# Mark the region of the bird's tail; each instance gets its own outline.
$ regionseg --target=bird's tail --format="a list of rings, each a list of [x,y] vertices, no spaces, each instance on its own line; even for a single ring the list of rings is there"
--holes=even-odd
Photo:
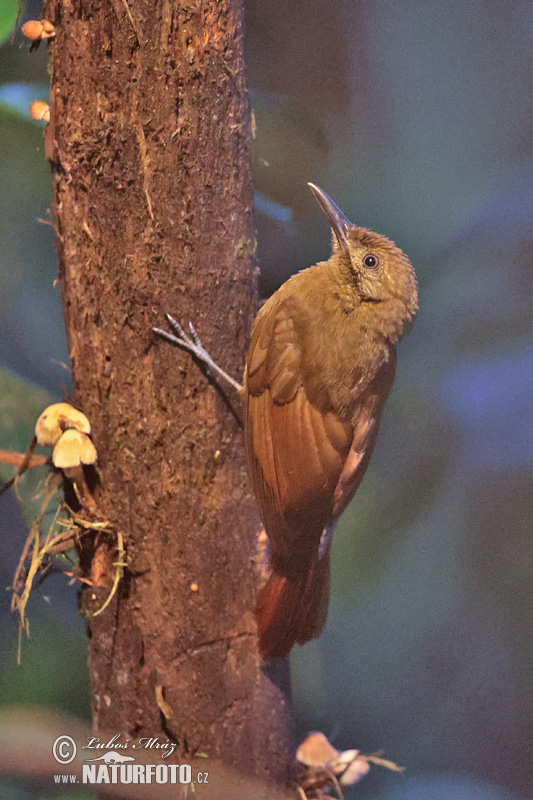
[[[268,581],[259,593],[255,610],[259,635],[259,649],[264,658],[282,658],[287,656],[295,642],[302,644],[320,635],[326,621],[329,597],[330,581],[329,547],[321,558],[316,557],[305,572],[296,576],[281,576],[274,568]]]

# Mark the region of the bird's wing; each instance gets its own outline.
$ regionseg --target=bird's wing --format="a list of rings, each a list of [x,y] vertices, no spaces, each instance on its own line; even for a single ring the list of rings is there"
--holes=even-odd
[[[383,408],[391,389],[394,380],[396,367],[396,350],[391,346],[388,360],[386,360],[369,388],[361,398],[352,420],[353,428],[353,436],[349,452],[344,464],[335,489],[333,511],[332,515],[334,519],[340,516],[353,497],[366,471],[376,440]]]
[[[308,401],[301,379],[301,351],[290,302],[282,301],[264,306],[254,324],[245,375],[246,448],[249,472],[264,524],[270,539],[274,558],[282,559],[304,548],[313,551],[313,538],[318,543],[324,526],[331,521],[336,489],[353,441],[353,425],[339,420],[333,413],[322,413]]]

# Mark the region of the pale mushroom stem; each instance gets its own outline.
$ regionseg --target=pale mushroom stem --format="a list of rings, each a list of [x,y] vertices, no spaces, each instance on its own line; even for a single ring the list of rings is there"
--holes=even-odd
[[[95,504],[86,482],[82,464],[74,467],[63,468],[62,471],[66,478],[71,481],[75,493],[78,500],[81,505],[87,508],[94,508]]]

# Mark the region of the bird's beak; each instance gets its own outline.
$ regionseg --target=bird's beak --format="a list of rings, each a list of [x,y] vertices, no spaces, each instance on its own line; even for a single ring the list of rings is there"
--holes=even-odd
[[[308,185],[315,197],[319,205],[329,222],[341,249],[347,245],[347,232],[352,227],[352,223],[348,219],[327,193],[314,184],[309,182]]]

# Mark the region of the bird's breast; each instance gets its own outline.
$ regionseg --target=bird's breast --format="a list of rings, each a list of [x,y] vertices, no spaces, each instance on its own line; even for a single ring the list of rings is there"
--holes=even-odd
[[[350,420],[362,398],[372,389],[374,383],[393,356],[390,345],[376,336],[374,332],[358,324],[355,311],[349,319],[343,319],[338,317],[320,325],[313,325],[304,339],[305,345],[302,351],[302,385],[310,402],[324,413],[331,412],[344,421]]]

